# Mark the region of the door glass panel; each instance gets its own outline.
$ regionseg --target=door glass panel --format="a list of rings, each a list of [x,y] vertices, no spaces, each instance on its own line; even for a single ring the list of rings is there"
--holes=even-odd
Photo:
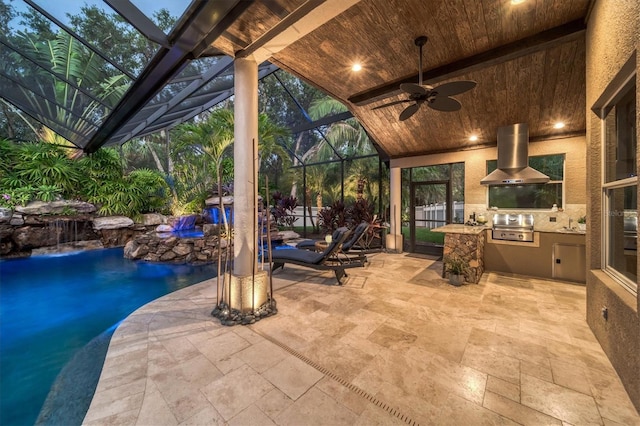
[[[430,230],[438,227],[443,226],[449,222],[450,210],[447,205],[447,183],[417,183],[412,185],[411,212],[412,213],[409,226],[409,239],[412,252],[440,254],[444,240],[444,234],[433,232]]]

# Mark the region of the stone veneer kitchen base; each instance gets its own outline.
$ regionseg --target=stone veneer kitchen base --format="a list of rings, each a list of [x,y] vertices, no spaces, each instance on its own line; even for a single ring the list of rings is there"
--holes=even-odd
[[[444,247],[443,252],[443,259],[453,255],[461,258],[468,262],[468,267],[465,277],[465,281],[472,283],[478,283],[484,272],[484,255],[485,233],[486,226],[469,226],[458,224],[451,224],[432,229],[432,232],[440,232],[445,233]],[[443,278],[447,278],[449,274],[443,265]]]
[[[445,236],[445,244],[443,253],[444,257],[451,254],[455,254],[468,262],[469,266],[467,273],[465,275],[465,281],[473,283],[478,283],[484,271],[484,252],[485,233],[484,232],[475,235],[467,234],[461,234],[447,233]],[[449,276],[445,271],[445,278]]]

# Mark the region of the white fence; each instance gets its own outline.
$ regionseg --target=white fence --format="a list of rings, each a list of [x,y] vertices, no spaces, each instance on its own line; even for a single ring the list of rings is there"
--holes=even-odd
[[[446,203],[435,203],[416,207],[415,208],[415,226],[421,228],[433,228],[444,225],[446,221]],[[453,202],[453,211],[454,221],[464,222],[464,202]]]
[[[415,207],[415,213],[416,227],[425,228],[433,228],[444,225],[446,218],[446,203],[437,203],[433,204],[425,205]],[[454,221],[460,223],[464,223],[464,202],[453,202],[453,211]],[[293,226],[299,227],[303,226],[303,206],[298,206],[294,212],[296,219]],[[317,207],[312,207],[313,223],[317,223]],[[306,222],[307,226],[311,226],[311,221],[307,212]]]

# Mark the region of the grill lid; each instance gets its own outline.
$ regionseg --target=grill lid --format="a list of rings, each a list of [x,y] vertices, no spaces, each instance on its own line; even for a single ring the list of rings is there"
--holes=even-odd
[[[532,214],[495,214],[493,217],[493,228],[496,229],[524,230],[533,230],[534,226],[534,219]]]

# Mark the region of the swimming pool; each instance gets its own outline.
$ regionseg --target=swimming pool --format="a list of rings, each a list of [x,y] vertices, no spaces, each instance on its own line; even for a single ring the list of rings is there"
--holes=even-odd
[[[82,348],[95,337],[119,322],[139,307],[161,296],[215,276],[215,266],[208,265],[193,266],[189,265],[152,264],[124,259],[122,247],[54,256],[37,256],[26,259],[0,260],[0,425],[33,425],[52,384],[63,366]]]

